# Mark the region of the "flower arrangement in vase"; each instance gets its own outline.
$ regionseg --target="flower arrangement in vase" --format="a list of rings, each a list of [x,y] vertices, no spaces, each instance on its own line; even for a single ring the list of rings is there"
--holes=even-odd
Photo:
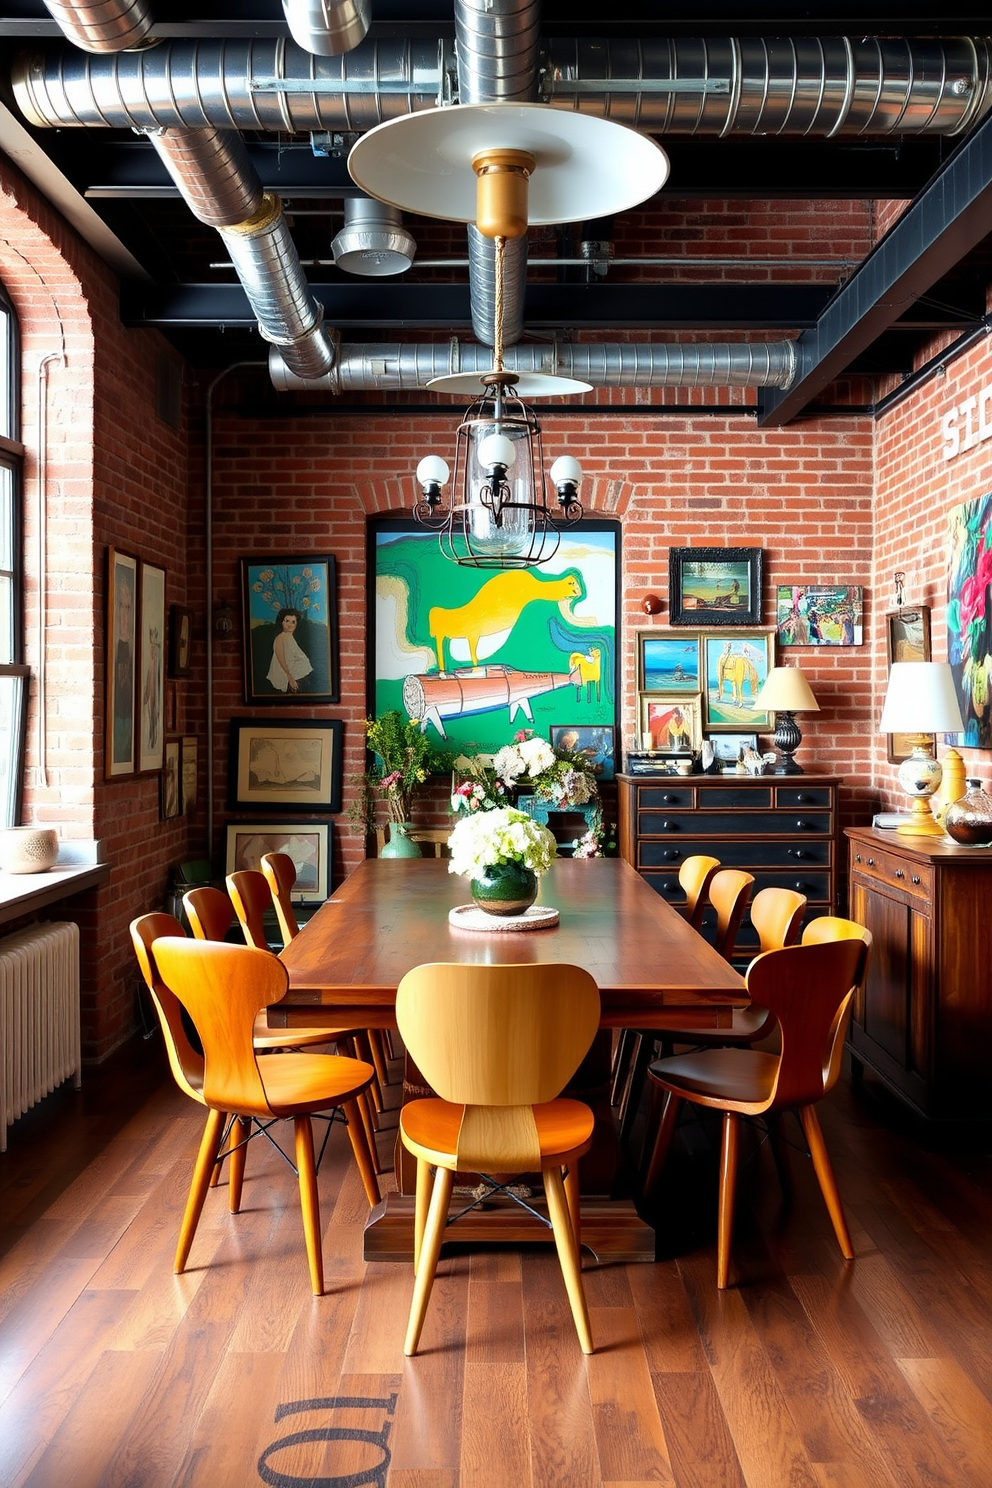
[[[451,856],[447,871],[469,877],[474,903],[489,913],[504,916],[522,914],[536,898],[539,877],[550,869],[557,852],[554,834],[514,807],[501,807],[463,816],[457,823],[448,839]]]
[[[385,804],[388,820],[394,828],[407,828],[411,818],[411,800],[423,787],[432,773],[450,768],[450,754],[437,750],[414,721],[407,719],[397,710],[390,710],[378,718],[365,720],[367,746],[375,757],[374,765],[353,780],[357,792],[348,815],[368,833],[374,831],[379,803]]]
[[[493,771],[508,786],[527,788],[539,799],[558,809],[584,805],[598,798],[598,787],[594,773],[586,757],[580,753],[554,748],[531,730],[520,730],[510,743],[499,750],[493,758]]]

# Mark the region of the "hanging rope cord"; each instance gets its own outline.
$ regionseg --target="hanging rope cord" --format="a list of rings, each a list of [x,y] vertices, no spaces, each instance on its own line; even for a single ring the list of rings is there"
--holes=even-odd
[[[504,283],[503,274],[506,237],[498,234],[494,239],[495,249],[495,286],[494,309],[494,371],[503,372],[503,323],[504,301]]]

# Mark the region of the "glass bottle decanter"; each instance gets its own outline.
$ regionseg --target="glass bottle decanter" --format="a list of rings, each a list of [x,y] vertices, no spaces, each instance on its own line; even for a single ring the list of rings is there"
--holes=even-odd
[[[944,819],[944,830],[955,843],[972,846],[986,846],[992,844],[992,796],[984,790],[980,779],[970,778],[966,781],[966,794],[948,807]]]

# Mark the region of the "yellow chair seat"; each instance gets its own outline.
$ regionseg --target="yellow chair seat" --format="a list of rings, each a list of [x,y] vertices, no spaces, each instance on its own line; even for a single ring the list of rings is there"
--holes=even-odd
[[[335,1107],[353,1099],[368,1086],[374,1076],[374,1069],[370,1064],[348,1057],[325,1054],[297,1053],[272,1053],[260,1063],[259,1068],[267,1106],[272,1113],[282,1118],[306,1111]]]
[[[451,1168],[457,1161],[457,1145],[465,1107],[433,1097],[410,1102],[400,1109],[400,1126],[403,1142],[414,1155],[434,1165]],[[565,1097],[532,1106],[540,1149],[541,1161],[562,1164],[578,1158],[587,1150],[592,1138],[594,1118],[591,1108],[579,1102]]]

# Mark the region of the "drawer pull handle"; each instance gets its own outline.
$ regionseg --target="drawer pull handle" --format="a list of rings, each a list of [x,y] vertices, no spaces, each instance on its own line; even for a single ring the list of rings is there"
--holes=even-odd
[[[666,793],[663,798],[664,802],[667,804],[678,804],[678,797],[670,793]]]
[[[796,825],[797,830],[811,830],[811,824],[804,819],[801,818],[797,820]]]
[[[855,860],[858,864],[862,862],[862,858],[860,853],[855,855]]]
[[[806,804],[815,804],[814,798],[800,793],[797,797],[797,804],[803,805]]]
[[[789,848],[787,851],[787,855],[795,858],[796,859],[803,859],[809,855],[802,849],[796,848]]]
[[[875,861],[873,857],[869,857],[867,860],[868,866],[875,866]]]
[[[898,879],[903,879],[905,876],[904,870],[898,869],[895,873],[895,877]]]
[[[921,877],[917,875],[913,875],[911,879],[912,884],[917,885],[921,885]]]
[[[668,831],[674,831],[678,830],[678,823],[667,820],[663,822],[663,830]]]
[[[664,855],[666,860],[673,861],[677,860],[681,855],[680,850],[667,850]]]

